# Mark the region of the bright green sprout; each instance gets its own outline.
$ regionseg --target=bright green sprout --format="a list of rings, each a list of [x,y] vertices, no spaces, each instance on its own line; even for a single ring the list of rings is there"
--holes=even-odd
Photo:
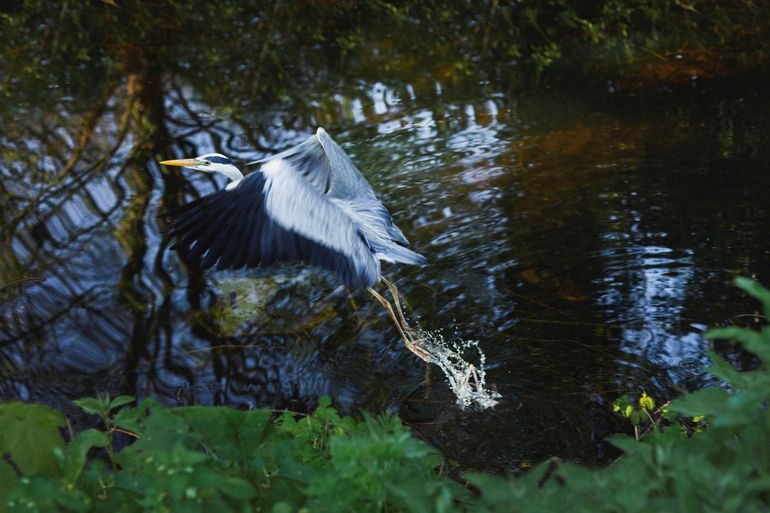
[[[639,400],[639,406],[644,409],[648,411],[653,411],[655,408],[655,403],[652,397],[648,396],[644,391]]]

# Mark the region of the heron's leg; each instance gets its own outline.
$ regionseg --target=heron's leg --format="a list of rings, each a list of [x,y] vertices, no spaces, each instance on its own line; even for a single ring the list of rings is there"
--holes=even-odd
[[[381,278],[388,288],[393,299],[394,309],[398,314],[403,326],[403,331],[410,335],[411,343],[420,346],[421,340],[417,334],[408,324],[403,314],[403,310],[402,303],[404,302],[396,286],[385,278]],[[473,364],[469,364],[463,374],[460,383],[463,388],[471,385],[477,390],[482,390],[477,369]],[[423,347],[418,348],[429,355],[429,353]]]
[[[410,327],[404,315],[404,308],[405,300],[400,294],[395,284],[382,277],[383,282],[386,284],[393,299],[394,309],[398,315],[404,332],[409,336],[411,347],[416,349],[422,352],[422,354],[432,357],[431,353],[423,348],[422,345],[423,339],[417,331]]]
[[[372,288],[366,289],[379,301],[389,314],[397,328],[399,332],[404,340],[407,338],[402,326],[397,318],[393,308],[389,301]]]
[[[386,285],[393,299],[394,309],[397,313],[404,330],[411,338],[414,345],[422,345],[422,338],[417,331],[410,327],[404,315],[404,309],[405,299],[400,294],[396,286],[385,278],[381,277],[382,280]]]
[[[403,314],[403,309],[402,304],[398,290],[394,284],[383,277],[381,277],[382,280],[386,285],[393,299],[393,302],[395,306],[395,310],[399,316],[401,322],[405,329],[411,330]]]
[[[403,318],[403,314],[399,309],[398,316],[391,303],[384,297],[372,288],[366,289],[379,301],[389,314],[401,336],[407,348],[417,356],[427,363],[431,362],[431,354],[422,347],[419,339],[413,336],[413,332],[404,319],[403,325],[399,317]]]

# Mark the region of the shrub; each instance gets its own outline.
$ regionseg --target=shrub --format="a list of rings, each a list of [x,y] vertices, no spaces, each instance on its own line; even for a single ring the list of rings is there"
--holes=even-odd
[[[170,409],[149,398],[134,408],[115,409],[128,398],[99,398],[76,401],[81,408],[103,418],[105,431],[85,430],[65,444],[60,429],[66,426],[66,419],[59,413],[44,406],[15,403],[0,404],[0,452],[9,454],[9,461],[0,460],[0,511],[265,511],[370,511],[447,511],[453,499],[469,497],[467,492],[458,484],[434,472],[443,459],[434,448],[414,438],[395,416],[366,416],[360,421],[338,415],[325,397],[313,414],[299,417],[287,412],[273,420],[270,409],[240,411],[229,408],[195,406]],[[112,437],[118,432],[129,433],[138,439],[118,453],[108,450],[102,458],[85,458],[92,448],[112,446]]]

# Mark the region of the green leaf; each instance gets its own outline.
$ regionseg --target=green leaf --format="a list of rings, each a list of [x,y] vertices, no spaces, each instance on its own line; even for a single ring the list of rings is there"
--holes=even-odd
[[[639,400],[639,406],[649,411],[653,411],[655,408],[655,403],[652,397],[648,396],[646,392],[643,393]]]
[[[707,339],[726,339],[738,341],[743,345],[745,349],[755,354],[761,358],[765,364],[770,364],[770,332],[760,332],[746,328],[736,327],[727,327],[710,330],[706,335]]]
[[[674,469],[673,476],[675,496],[679,507],[679,511],[702,511],[702,505],[698,498],[696,481],[692,475],[692,470],[688,465],[687,460],[677,459],[674,462]]]
[[[219,484],[219,488],[223,493],[235,499],[245,500],[254,498],[256,495],[256,491],[250,483],[243,479],[236,477],[229,477]]]
[[[114,425],[121,428],[134,433],[139,434],[142,432],[142,422],[146,417],[145,411],[140,408],[122,408],[113,418]]]
[[[150,411],[155,408],[162,409],[166,409],[158,401],[152,398],[146,398],[133,408],[124,408],[120,410],[114,415],[113,420],[114,425],[134,433],[140,436],[143,432],[144,428],[144,424]]]
[[[6,505],[1,498],[8,497],[18,481],[18,477],[16,472],[10,463],[1,458],[0,459],[0,512],[6,511],[5,507]]]
[[[708,351],[711,362],[711,366],[707,369],[713,375],[727,382],[734,387],[741,388],[751,385],[753,381],[747,372],[741,373],[722,357],[712,350]]]
[[[746,492],[755,493],[768,493],[770,490],[770,476],[766,476],[756,479],[752,479],[752,481],[746,484],[745,489]]]
[[[81,398],[83,399],[74,400],[73,403],[86,413],[96,415],[102,414],[105,410],[103,402],[98,399],[94,398]]]
[[[731,396],[726,390],[720,387],[712,387],[694,392],[681,397],[671,402],[669,409],[680,414],[688,417],[701,416],[716,416],[724,411]]]
[[[62,414],[43,405],[27,404],[16,402],[0,404],[0,455],[10,453],[11,459],[25,476],[39,475],[54,476],[60,473],[59,466],[54,455],[54,450],[62,450],[64,446],[64,441],[58,429],[66,426],[66,419]]]
[[[244,411],[243,419],[237,429],[237,434],[240,446],[243,451],[242,457],[250,458],[264,442],[265,437],[271,425],[271,421],[272,412],[266,408],[264,409]]]
[[[640,441],[635,440],[635,439],[623,434],[616,434],[607,438],[607,441],[616,447],[627,453],[631,453],[640,450]]]
[[[92,447],[106,447],[110,442],[109,438],[106,433],[93,429],[86,429],[73,438],[67,446],[65,450],[65,458],[63,468],[66,478],[71,482],[76,481],[80,476],[85,465],[88,452]]]
[[[625,411],[626,407],[630,404],[630,400],[628,394],[624,394],[616,399],[613,403],[613,411],[620,413],[627,417],[627,415],[625,415]]]
[[[205,455],[199,449],[193,450],[187,448],[192,446],[193,438],[189,432],[189,428],[182,417],[174,414],[166,407],[155,407],[143,423],[141,437],[119,453],[118,460],[121,464],[136,462],[140,454],[147,454],[153,456],[155,460],[163,464],[194,464],[201,457],[205,459]]]
[[[136,401],[134,397],[126,395],[116,396],[110,403],[109,406],[109,410],[112,410],[133,402]]]
[[[281,501],[273,505],[272,510],[271,508],[271,513],[293,513],[293,509],[289,503]]]
[[[192,406],[173,409],[174,414],[181,416],[197,436],[201,437],[201,442],[210,450],[216,452],[218,456],[227,459],[239,461],[252,458],[256,449],[262,442],[264,433],[270,422],[271,411],[266,409],[257,410],[241,411],[226,407],[213,407]]]

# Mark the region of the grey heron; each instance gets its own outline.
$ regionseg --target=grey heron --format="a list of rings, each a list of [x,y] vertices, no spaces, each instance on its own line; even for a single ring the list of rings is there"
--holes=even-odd
[[[273,156],[246,164],[260,164],[260,169],[245,176],[228,157],[218,153],[211,153],[188,159],[161,161],[161,165],[178,166],[226,176],[230,181],[225,188],[184,205],[174,213],[168,232],[177,240],[172,248],[181,251],[189,261],[203,268],[234,269],[267,265],[279,262],[303,262],[333,271],[350,287],[365,287],[388,311],[408,349],[426,362],[432,361],[430,353],[422,347],[419,335],[406,323],[396,288],[381,276],[380,261],[418,265],[427,263],[423,256],[407,248],[408,242],[366,180],[347,155],[322,127],[302,143]],[[381,280],[385,281],[394,300],[395,307],[371,287]]]
[[[370,288],[381,279],[380,260],[423,266],[427,262],[423,256],[407,248],[408,241],[351,159],[322,127],[303,142],[279,154],[247,164],[261,164],[258,170],[245,176],[228,157],[218,153],[211,153],[188,159],[161,161],[161,165],[178,166],[226,176],[230,181],[224,189],[188,203],[175,212],[167,232],[177,240],[172,249],[181,250],[188,260],[203,268],[232,269],[261,266],[281,262],[302,262],[335,271],[347,286]]]

